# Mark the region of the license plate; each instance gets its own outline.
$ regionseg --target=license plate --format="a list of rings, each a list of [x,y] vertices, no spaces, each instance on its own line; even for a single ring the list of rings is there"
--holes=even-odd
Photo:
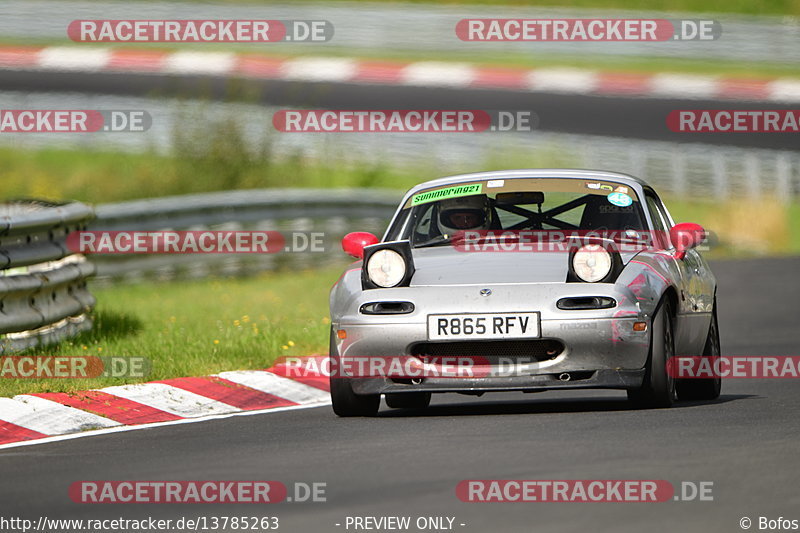
[[[488,339],[536,338],[540,336],[538,312],[523,312],[517,313],[461,314],[428,315],[428,340],[463,340]]]

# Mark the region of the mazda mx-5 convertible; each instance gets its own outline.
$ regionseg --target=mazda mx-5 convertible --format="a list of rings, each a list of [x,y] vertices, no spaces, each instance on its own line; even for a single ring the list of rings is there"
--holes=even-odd
[[[492,391],[536,391],[562,389],[597,388],[625,390],[632,404],[643,407],[670,407],[676,399],[714,399],[720,394],[720,378],[680,378],[668,369],[676,355],[710,359],[719,355],[714,276],[697,248],[707,236],[699,224],[676,224],[655,191],[639,178],[605,171],[535,169],[465,174],[422,183],[405,194],[382,240],[365,232],[350,233],[342,240],[344,250],[360,260],[347,269],[331,291],[330,385],[334,412],[341,416],[372,416],[378,412],[381,394],[392,408],[425,408],[433,393],[452,392],[477,395]]]

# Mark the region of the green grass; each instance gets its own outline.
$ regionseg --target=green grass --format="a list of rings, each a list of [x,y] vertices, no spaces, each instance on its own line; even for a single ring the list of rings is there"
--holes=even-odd
[[[796,254],[800,253],[800,204],[795,203],[788,206],[787,210],[789,238],[790,240],[788,249],[790,253]]]
[[[220,279],[120,286],[92,289],[99,303],[95,313],[96,322],[93,330],[67,342],[35,351],[34,355],[147,357],[151,365],[151,374],[142,379],[104,378],[88,379],[0,379],[0,396],[39,392],[68,392],[141,381],[148,381],[185,376],[200,376],[227,370],[268,368],[277,356],[289,355],[296,356],[327,352],[329,324],[328,315],[328,295],[330,288],[342,272],[342,267],[314,271],[268,273],[249,279]]]
[[[800,2],[796,0],[536,0],[535,6],[548,6],[572,8],[648,10],[666,11],[709,12],[755,14],[800,15]],[[457,5],[524,6],[532,6],[532,1],[526,0],[404,0],[412,3],[421,4]],[[232,4],[256,4],[267,7],[271,3],[286,3],[286,0],[217,0],[218,2]],[[394,3],[398,0],[369,0],[370,3]],[[328,0],[320,3],[333,4],[340,2],[352,2],[352,0]],[[196,2],[196,0],[181,0],[185,2]],[[310,4],[314,2],[303,2]]]
[[[681,11],[701,13],[725,13],[795,15],[800,14],[800,3],[796,0],[536,0],[535,4],[542,7],[547,6],[571,8],[664,11]],[[511,6],[530,6],[532,2],[524,0],[467,0],[430,2],[430,0],[410,0],[416,3],[423,3],[480,5]],[[231,2],[252,1],[258,0],[227,0]]]
[[[135,154],[97,151],[77,151],[60,149],[24,150],[0,147],[0,166],[2,170],[3,194],[5,198],[29,197],[54,200],[78,200],[90,203],[104,203],[151,197],[241,189],[277,187],[357,187],[406,188],[418,182],[419,175],[409,171],[401,171],[378,165],[352,165],[348,164],[324,165],[298,156],[278,163],[266,157],[252,157],[237,147],[226,153],[225,149],[205,151],[197,157],[164,156],[153,153]]]
[[[696,222],[716,234],[716,244],[705,254],[707,258],[718,259],[739,257],[796,255],[800,254],[800,203],[785,204],[780,199],[769,197],[758,199],[730,199],[724,202],[705,200],[687,200],[680,198],[671,198],[667,196],[664,200],[676,222]]]
[[[3,179],[5,198],[30,197],[57,201],[76,199],[90,203],[101,203],[162,196],[238,189],[280,187],[367,187],[405,190],[418,183],[442,175],[428,161],[419,161],[416,167],[406,168],[341,162],[335,154],[318,160],[294,157],[279,161],[269,155],[269,146],[260,154],[247,153],[235,132],[213,127],[205,137],[190,137],[191,141],[179,141],[174,155],[140,154],[52,149],[26,151],[0,147],[0,168],[4,168]],[[726,201],[673,199],[667,198],[667,203],[676,220],[698,222],[718,234],[722,245],[711,252],[711,257],[800,254],[800,203],[785,204],[771,197],[753,201],[730,200]],[[478,171],[501,168],[572,167],[576,162],[558,146],[526,154],[499,154],[472,169]]]

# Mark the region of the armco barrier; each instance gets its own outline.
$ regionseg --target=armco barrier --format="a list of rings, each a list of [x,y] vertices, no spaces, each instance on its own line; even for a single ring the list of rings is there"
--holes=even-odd
[[[96,301],[87,288],[86,279],[94,273],[94,267],[82,256],[73,254],[65,247],[66,235],[73,231],[84,229],[93,216],[92,208],[82,203],[54,204],[31,200],[0,204],[0,353],[8,353],[54,342],[91,328],[91,320],[88,315]]]
[[[259,189],[187,195],[100,205],[96,207],[96,218],[89,228],[94,231],[235,230],[279,231],[288,235],[292,232],[320,232],[324,251],[262,254],[95,254],[90,257],[97,270],[96,278],[100,281],[135,281],[146,279],[196,278],[211,275],[241,275],[282,268],[309,268],[340,262],[344,259],[340,244],[340,238],[349,231],[362,230],[381,234],[400,200],[401,192],[375,190]]]

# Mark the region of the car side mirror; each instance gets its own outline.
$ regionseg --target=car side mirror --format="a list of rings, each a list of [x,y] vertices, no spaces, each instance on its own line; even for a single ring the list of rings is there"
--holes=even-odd
[[[671,228],[669,233],[671,242],[675,250],[675,258],[680,260],[684,258],[687,251],[697,246],[706,239],[706,233],[703,227],[694,223],[680,223]]]
[[[368,232],[351,232],[344,236],[342,240],[342,248],[347,254],[359,259],[363,259],[364,253],[364,247],[376,244],[380,241],[376,236]]]

